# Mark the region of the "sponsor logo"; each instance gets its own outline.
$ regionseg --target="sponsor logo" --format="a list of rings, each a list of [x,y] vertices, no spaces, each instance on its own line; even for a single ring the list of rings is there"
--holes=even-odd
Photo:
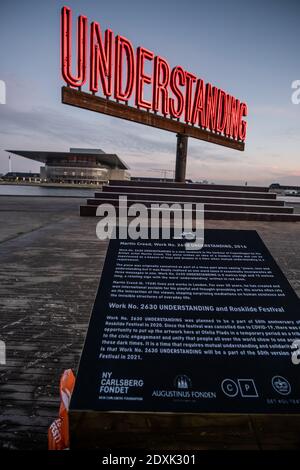
[[[291,392],[291,386],[288,380],[285,378],[281,376],[274,376],[272,379],[272,386],[274,390],[278,393],[282,395],[289,395]]]
[[[144,383],[143,379],[137,378],[126,378],[128,377],[116,378],[114,377],[112,372],[107,371],[103,371],[101,375],[99,391],[99,399],[110,400],[142,400],[142,396],[136,396],[139,391],[143,389]]]
[[[152,392],[152,397],[163,398],[167,398],[184,399],[184,401],[194,401],[198,399],[216,399],[216,392],[208,391],[192,390],[192,382],[190,378],[186,375],[182,374],[183,375],[178,375],[173,379],[173,384],[176,389],[171,390],[167,390],[157,389]]]
[[[234,380],[230,378],[227,378],[222,381],[221,386],[223,393],[227,396],[231,398],[237,397],[248,398],[256,398],[259,396],[257,390],[254,380],[249,378],[241,379],[236,379]]]
[[[186,390],[190,388],[191,388],[192,384],[190,379],[188,376],[184,375],[180,375],[175,378],[174,383],[175,387],[180,390]]]

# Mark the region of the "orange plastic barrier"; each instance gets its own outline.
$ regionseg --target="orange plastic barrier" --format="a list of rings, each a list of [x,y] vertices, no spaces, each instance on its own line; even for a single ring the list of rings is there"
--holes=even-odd
[[[59,411],[59,416],[50,426],[48,430],[48,450],[63,450],[69,448],[69,429],[68,412],[71,396],[74,388],[75,382],[75,377],[71,369],[67,369],[69,370],[65,370],[61,377],[60,384],[60,393],[61,401]]]

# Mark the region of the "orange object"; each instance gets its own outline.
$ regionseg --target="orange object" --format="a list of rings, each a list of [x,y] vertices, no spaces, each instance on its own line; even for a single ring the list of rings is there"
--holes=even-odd
[[[69,370],[65,370],[61,377],[60,384],[60,393],[61,401],[59,411],[59,416],[50,426],[48,430],[48,450],[63,450],[69,448],[69,426],[68,413],[71,396],[74,388],[75,382],[75,377],[71,369],[67,369]]]

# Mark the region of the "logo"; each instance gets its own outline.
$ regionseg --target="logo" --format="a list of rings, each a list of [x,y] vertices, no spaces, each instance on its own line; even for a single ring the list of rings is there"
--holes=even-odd
[[[239,388],[241,393],[241,396],[244,397],[258,397],[258,393],[253,379],[238,379]]]
[[[175,378],[174,383],[175,387],[179,390],[188,390],[192,385],[191,381],[189,377],[185,375],[180,375]]]
[[[234,397],[237,396],[238,392],[238,387],[236,383],[233,380],[229,379],[224,379],[221,384],[221,387],[224,394],[230,397]]]
[[[144,385],[144,380],[137,378],[126,378],[128,377],[116,378],[114,377],[112,372],[107,371],[103,371],[101,375],[99,391],[99,399],[107,399],[107,397],[111,400],[116,400],[133,399],[142,401],[142,397],[137,396],[136,394],[141,391]]]
[[[298,105],[300,102],[300,80],[294,80],[291,85],[291,88],[295,90],[296,91],[292,92],[291,100],[293,104]]]
[[[208,391],[192,390],[193,385],[191,379],[187,375],[181,374],[175,377],[173,381],[174,389],[172,390],[160,390],[162,389],[153,390],[152,397],[162,398],[167,399],[173,398],[177,400],[180,399],[184,399],[185,401],[192,400],[212,399],[216,399],[216,392],[212,391]]]
[[[5,365],[6,363],[6,345],[4,341],[0,340],[0,365]]]
[[[274,376],[272,379],[272,386],[274,390],[278,393],[282,395],[289,395],[291,392],[291,386],[287,379],[281,376]]]
[[[182,232],[181,237],[183,239],[190,240],[194,240],[196,236],[197,235],[193,232]]]
[[[294,365],[298,365],[300,362],[300,340],[298,339],[293,342],[291,347],[292,351],[292,355],[291,356],[292,362]]]
[[[256,398],[259,396],[256,387],[255,383],[253,379],[237,379],[233,380],[228,378],[223,380],[221,384],[221,388],[224,394],[231,398],[235,397],[239,395],[243,398]]]
[[[6,85],[4,81],[2,80],[0,80],[0,104],[6,104]]]
[[[156,240],[160,239],[169,240],[173,238],[183,240],[184,244],[186,250],[198,250],[202,249],[204,242],[204,205],[199,203],[163,204],[151,203],[150,207],[138,202],[128,206],[127,196],[119,196],[119,210],[117,214],[115,205],[107,203],[98,205],[96,215],[101,218],[96,227],[96,235],[100,240],[115,239],[148,240],[146,239]],[[193,219],[193,213],[196,217]],[[171,235],[171,227],[173,228]]]

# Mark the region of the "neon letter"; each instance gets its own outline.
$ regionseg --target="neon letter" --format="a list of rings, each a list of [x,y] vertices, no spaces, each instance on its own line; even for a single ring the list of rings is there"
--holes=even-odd
[[[177,100],[177,109],[175,106],[175,102],[174,98],[170,97],[169,100],[169,107],[171,116],[176,118],[180,118],[182,114],[184,107],[184,97],[182,92],[178,86],[184,86],[186,81],[185,77],[185,73],[182,67],[177,66],[171,71],[170,84],[170,88]]]
[[[198,79],[197,81],[195,93],[193,109],[191,121],[194,125],[197,121],[198,126],[206,127],[205,112],[205,88],[204,83],[202,79]]]
[[[206,127],[211,130],[216,130],[217,106],[218,90],[215,86],[214,88],[209,82],[206,86]]]
[[[167,88],[169,84],[170,76],[170,68],[166,60],[160,57],[161,56],[156,56],[154,60],[154,83],[153,88],[152,111],[158,111],[160,110],[162,114],[167,115],[169,112],[169,105],[168,92]],[[161,95],[161,100],[159,99]]]
[[[131,42],[126,38],[122,36],[116,36],[115,45],[115,80],[114,93],[115,99],[124,101],[128,101],[132,94],[134,86],[135,61],[134,52]],[[126,56],[127,76],[127,80],[124,92],[122,86],[123,78],[123,63],[124,51]]]
[[[240,107],[239,124],[239,139],[242,139],[240,140],[245,141],[246,137],[247,126],[247,122],[244,120],[242,120],[242,117],[248,115],[248,108],[246,103],[241,103]]]
[[[145,59],[149,60],[153,60],[154,56],[154,53],[142,47],[138,47],[137,52],[137,61],[136,84],[136,94],[135,103],[137,107],[143,107],[141,108],[151,109],[151,102],[147,101],[143,99],[143,88],[144,84],[152,84],[152,77],[145,74],[144,69],[144,61]]]
[[[198,78],[194,75],[188,72],[185,73],[186,79],[186,86],[185,107],[185,122],[189,123],[191,122],[192,106],[191,102],[192,100],[192,90],[193,84],[196,80]]]
[[[63,79],[68,85],[80,88],[86,81],[86,74],[87,44],[87,17],[81,15],[78,17],[77,36],[77,76],[72,75],[72,10],[67,7],[63,7],[61,11],[61,68]]]
[[[231,113],[231,115],[230,136],[234,138],[234,139],[238,139],[239,131],[240,108],[240,101],[237,99],[233,98],[232,102]]]
[[[105,31],[105,46],[103,44],[100,25],[94,21],[91,25],[90,50],[90,84],[89,88],[91,92],[97,92],[99,88],[98,83],[98,78],[100,77],[103,93],[106,97],[111,96],[112,92],[112,56],[113,36],[113,32],[109,29]]]
[[[217,112],[216,131],[222,133],[223,133],[225,128],[226,120],[227,104],[226,100],[227,100],[226,94],[223,90],[219,89],[218,104]]]

